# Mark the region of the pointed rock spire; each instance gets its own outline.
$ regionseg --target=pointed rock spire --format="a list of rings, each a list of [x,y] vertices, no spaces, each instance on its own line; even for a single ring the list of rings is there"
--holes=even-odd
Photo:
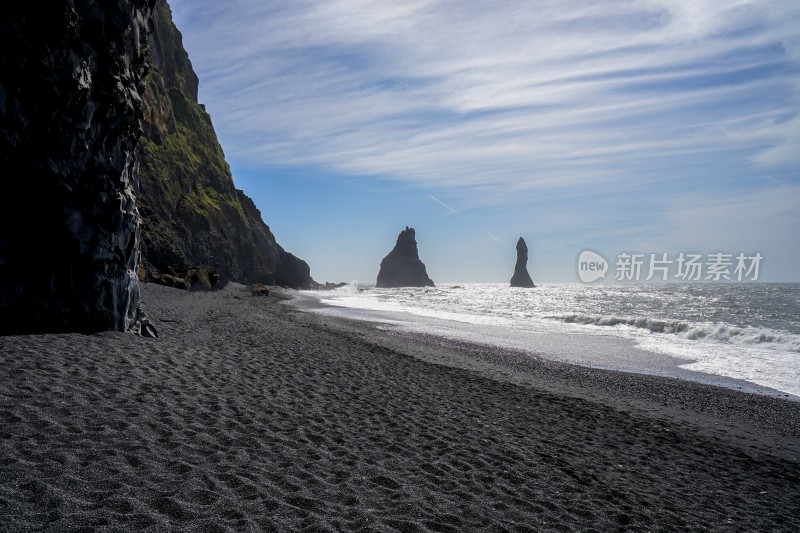
[[[524,240],[521,236],[516,244],[517,255],[517,259],[514,273],[509,284],[513,287],[517,287],[530,288],[535,286],[527,269],[528,255],[528,249]]]
[[[394,249],[382,260],[377,280],[376,287],[381,288],[406,287],[417,287],[434,286],[433,281],[428,277],[425,266],[419,258],[417,244],[415,237],[415,229],[406,227],[398,236]]]

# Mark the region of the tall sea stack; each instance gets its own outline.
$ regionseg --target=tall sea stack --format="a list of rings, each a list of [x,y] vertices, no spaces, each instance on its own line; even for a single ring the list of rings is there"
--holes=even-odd
[[[528,255],[528,249],[524,240],[521,236],[516,244],[517,258],[514,273],[509,284],[513,287],[531,288],[535,286],[527,269]]]
[[[4,183],[0,198],[0,333],[83,332],[130,329],[136,324],[138,303],[139,219],[135,198],[138,167],[135,151],[142,129],[142,93],[145,87],[148,20],[156,0],[66,0],[52,3],[12,2],[4,6],[0,27],[0,174]]]
[[[419,258],[414,228],[406,227],[398,236],[395,247],[382,261],[376,284],[377,288],[412,287],[419,287],[434,286],[433,281],[428,277],[424,263]]]

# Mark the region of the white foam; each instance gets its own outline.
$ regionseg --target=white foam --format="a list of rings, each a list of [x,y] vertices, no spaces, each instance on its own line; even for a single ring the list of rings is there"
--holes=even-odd
[[[672,293],[665,289],[625,286],[556,285],[523,290],[497,284],[442,285],[432,288],[377,289],[353,284],[335,290],[309,293],[325,304],[343,309],[359,309],[407,317],[395,323],[407,329],[476,340],[480,336],[499,346],[528,346],[545,338],[534,334],[573,333],[598,336],[614,336],[634,342],[644,350],[685,360],[681,367],[693,371],[744,380],[800,396],[800,335],[765,327],[658,317],[660,313],[673,314],[682,308],[699,316],[716,311],[714,288],[678,288]],[[551,343],[548,348],[553,353],[570,353],[572,363],[578,355]],[[614,312],[630,308],[645,313],[641,316],[624,316]],[[653,366],[639,354],[641,370],[645,371]],[[602,357],[613,359],[613,354],[605,353]],[[547,351],[535,349],[543,355],[548,356]],[[624,364],[635,364],[635,357]],[[571,342],[562,336],[562,342]]]
[[[766,328],[742,328],[720,323],[695,323],[676,320],[667,320],[639,317],[594,316],[590,315],[571,314],[567,315],[547,317],[567,323],[597,326],[627,326],[646,330],[652,333],[663,333],[676,335],[684,339],[698,341],[712,341],[732,344],[742,346],[760,346],[767,349],[800,353],[800,335],[777,331]]]
[[[748,381],[800,397],[800,367],[797,354],[792,352],[754,347],[747,347],[717,343],[699,343],[686,339],[666,339],[662,336],[653,335],[638,339],[637,344],[644,349],[693,361],[679,366],[684,369]]]

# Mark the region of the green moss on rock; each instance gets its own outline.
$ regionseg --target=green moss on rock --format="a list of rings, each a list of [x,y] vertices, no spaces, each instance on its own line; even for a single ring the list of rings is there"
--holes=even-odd
[[[166,270],[175,264],[205,265],[216,268],[224,278],[248,282],[267,282],[307,289],[311,281],[308,265],[282,249],[248,197],[235,188],[231,171],[217,138],[210,116],[197,100],[198,81],[182,43],[181,34],[173,24],[170,9],[166,2],[160,2],[153,17],[154,29],[150,36],[152,53],[151,70],[143,103],[145,118],[145,137],[139,147],[140,171],[140,190],[139,201],[143,222],[143,255],[150,268]]]

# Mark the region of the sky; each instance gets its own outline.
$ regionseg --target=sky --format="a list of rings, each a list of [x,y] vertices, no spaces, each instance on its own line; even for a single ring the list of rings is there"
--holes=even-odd
[[[513,273],[516,241],[522,235],[530,251],[529,271],[537,283],[577,281],[578,254],[590,248],[615,263],[621,252],[666,255],[671,259],[682,253],[761,255],[759,281],[800,281],[800,2],[716,0],[502,0],[293,0],[289,2],[168,0],[200,83],[199,98],[209,111],[238,187],[252,197],[282,247],[307,261],[316,281],[374,283],[381,262],[405,226],[415,227],[420,256],[434,282],[507,282]]]

